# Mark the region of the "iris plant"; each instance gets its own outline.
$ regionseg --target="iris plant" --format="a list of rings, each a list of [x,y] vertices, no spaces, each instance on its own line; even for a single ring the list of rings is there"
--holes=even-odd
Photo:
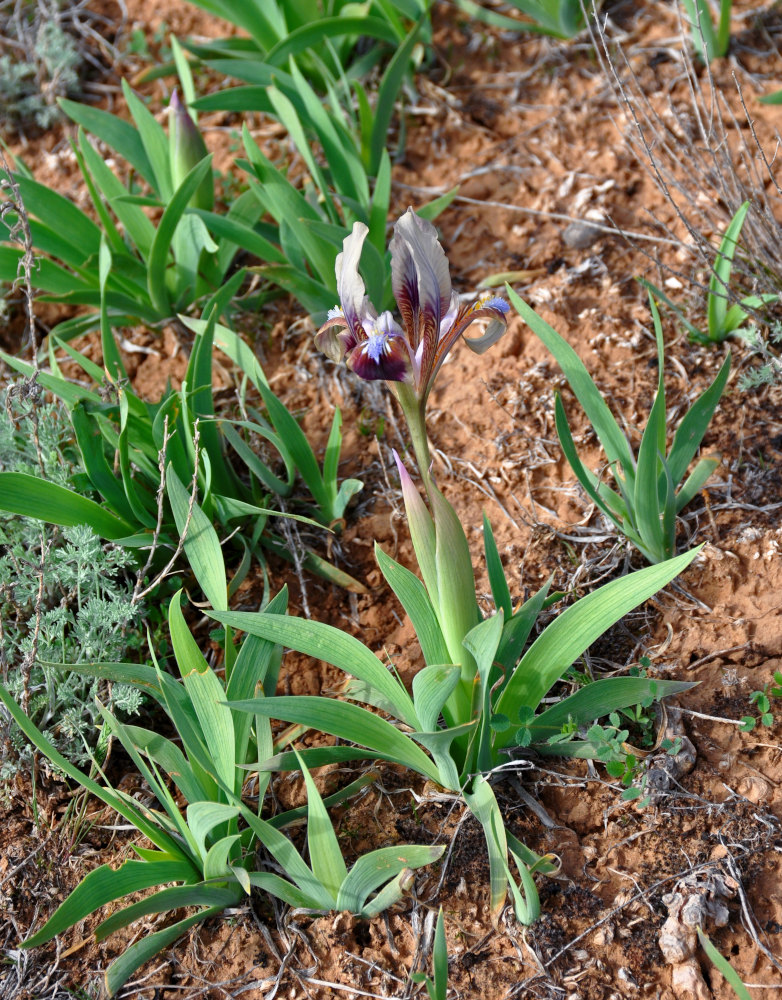
[[[430,475],[431,461],[425,424],[426,403],[436,377],[451,349],[476,321],[489,321],[483,336],[464,340],[475,353],[483,353],[505,333],[508,303],[489,293],[466,305],[451,287],[448,261],[433,225],[409,210],[397,221],[390,245],[392,288],[402,321],[401,326],[389,310],[379,314],[367,296],[358,268],[367,227],[357,222],[336,260],[337,285],[340,301],[316,335],[316,344],[334,361],[342,360],[358,375],[367,380],[387,380],[404,412],[432,512],[431,516],[401,461],[397,460],[416,556],[452,661],[462,666],[462,685],[451,696],[456,715],[469,715],[476,664],[462,642],[467,632],[481,621],[467,539],[455,511],[440,493]]]
[[[534,746],[537,752],[591,757],[594,748],[579,737],[562,742],[563,725],[573,738],[583,726],[615,710],[685,689],[686,684],[643,677],[601,678],[543,708],[544,699],[573,663],[608,628],[667,583],[694,557],[695,551],[613,581],[564,609],[530,642],[538,616],[558,595],[549,594],[550,582],[515,609],[489,522],[484,518],[485,556],[495,612],[484,619],[478,606],[470,549],[459,518],[432,480],[424,417],[427,396],[448,352],[476,319],[489,322],[483,337],[467,342],[475,350],[485,350],[505,330],[508,306],[501,298],[485,297],[466,307],[452,291],[446,258],[432,226],[409,210],[397,223],[392,244],[392,283],[401,316],[401,324],[388,312],[379,314],[367,297],[358,269],[366,229],[357,223],[336,264],[340,303],[317,334],[317,342],[333,359],[342,359],[363,378],[386,380],[398,398],[408,422],[428,500],[424,500],[401,461],[397,459],[412,540],[423,582],[376,546],[378,566],[413,623],[425,663],[413,679],[412,694],[361,641],[327,624],[268,612],[209,612],[226,626],[325,660],[351,676],[342,701],[316,696],[259,697],[231,702],[231,708],[329,733],[342,742],[277,755],[261,764],[263,770],[315,766],[355,759],[378,758],[402,764],[462,797],[483,828],[489,854],[492,911],[497,916],[509,889],[518,918],[528,924],[536,918],[540,906],[531,872],[554,870],[553,858],[537,856],[508,832],[487,775],[504,763],[513,746]],[[362,705],[383,709],[387,720]],[[512,856],[520,882],[511,873]]]

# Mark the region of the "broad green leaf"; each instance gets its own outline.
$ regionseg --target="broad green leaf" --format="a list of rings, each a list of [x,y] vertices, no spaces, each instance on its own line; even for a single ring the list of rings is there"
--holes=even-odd
[[[222,904],[205,908],[197,913],[161,930],[145,936],[125,950],[112,964],[106,972],[105,981],[109,997],[114,995],[133,973],[159,952],[174,942],[191,927],[197,923],[221,912],[226,907]]]
[[[506,286],[506,291],[513,305],[530,328],[553,355],[566,377],[570,386],[587,415],[592,426],[598,436],[609,461],[615,468],[615,475],[619,475],[619,467],[628,478],[632,475],[635,465],[632,453],[626,438],[617,424],[606,403],[579,357],[570,345],[526,303],[516,293],[510,286]]]
[[[375,556],[382,573],[410,618],[427,664],[432,665],[448,663],[450,656],[442,634],[435,610],[423,584],[411,571],[402,566],[385,553],[378,543],[375,543]],[[432,728],[423,724],[424,729]]]
[[[219,238],[230,241],[265,262],[284,263],[286,259],[279,249],[254,229],[240,221],[234,220],[229,217],[199,209],[190,209],[187,211],[196,213],[207,225],[210,231]]]
[[[101,236],[101,231],[93,221],[79,208],[68,199],[50,187],[17,174],[12,174],[14,181],[18,184],[20,193],[27,212],[41,220],[52,229],[53,233],[66,234],[71,247],[76,254],[75,264],[84,264],[90,256],[98,254]]]
[[[101,505],[66,488],[45,480],[22,473],[10,472],[0,472],[0,509],[16,514],[36,518],[54,524],[69,526],[87,524],[101,537],[111,540],[118,539],[132,532],[131,525],[110,513]]]
[[[347,870],[335,832],[322,799],[306,765],[300,763],[305,782],[308,807],[307,836],[311,868],[313,873],[336,902],[339,891],[347,875]]]
[[[139,133],[130,123],[113,114],[91,106],[60,98],[58,103],[69,117],[80,126],[104,142],[138,171],[151,187],[155,186],[154,173]]]
[[[193,195],[211,168],[212,157],[209,155],[199,162],[187,175],[168,202],[158,225],[147,263],[147,281],[149,296],[161,319],[169,318],[172,311],[172,305],[166,285],[166,275],[169,254],[177,227]]]
[[[463,795],[468,807],[483,828],[488,853],[490,870],[490,905],[493,922],[496,922],[505,900],[508,882],[507,871],[507,842],[501,814],[494,794],[488,781],[479,775],[474,780],[469,791],[465,789]]]
[[[320,622],[274,614],[254,612],[209,612],[210,616],[224,624],[290,648],[326,662],[366,682],[383,694],[388,702],[396,706],[399,718],[415,729],[421,729],[411,699],[402,686],[373,653],[357,639],[337,628]]]
[[[235,888],[216,887],[201,883],[194,885],[185,885],[164,889],[120,910],[100,923],[95,931],[95,939],[99,942],[105,939],[112,933],[147,915],[166,912],[188,906],[214,906],[227,907],[238,902]]]
[[[203,733],[203,740],[212,758],[215,776],[229,789],[233,789],[238,779],[235,756],[235,740],[231,712],[224,704],[225,692],[222,685],[203,657],[183,617],[180,605],[180,591],[172,597],[169,609],[169,626],[172,644],[180,672],[187,692],[191,700]]]
[[[188,491],[174,472],[173,466],[169,464],[166,474],[166,487],[178,532],[182,535],[187,527],[184,543],[185,554],[200,586],[211,605],[218,610],[227,610],[227,584],[224,561],[219,539],[210,519],[205,514],[197,502],[193,502],[191,511]]]
[[[586,685],[534,718],[529,725],[535,743],[544,743],[548,738],[561,732],[562,726],[570,720],[581,726],[606,716],[614,711],[639,704],[649,697],[659,699],[679,693],[694,687],[692,683],[637,677],[613,677],[598,680]]]
[[[173,194],[169,161],[169,149],[168,138],[164,130],[139,97],[134,93],[125,79],[122,79],[122,89],[127,105],[137,127],[139,136],[151,166],[153,176],[150,180],[151,185],[156,194],[164,204],[169,203]]]
[[[424,732],[436,731],[439,716],[447,700],[460,680],[460,668],[455,665],[437,665],[431,664],[417,671],[413,679],[413,688],[414,704]]]
[[[57,909],[41,929],[22,943],[21,948],[28,949],[43,944],[106,904],[129,894],[169,882],[193,880],[194,869],[188,862],[176,861],[150,863],[145,861],[127,860],[116,871],[106,864],[99,867],[88,874]]]
[[[215,827],[237,817],[240,810],[235,806],[222,803],[210,802],[195,802],[187,806],[187,822],[199,851],[202,860],[206,857],[208,836]]]
[[[669,458],[669,467],[672,480],[677,484],[681,481],[701,442],[723,392],[728,378],[731,364],[731,356],[729,352],[714,381],[687,411],[674,436]]]
[[[435,781],[439,781],[439,774],[432,762],[413,741],[388,722],[367,710],[353,704],[316,696],[280,696],[272,698],[261,698],[231,702],[230,709],[250,712],[292,723],[297,723],[345,739],[379,753],[387,760],[406,766]]]
[[[512,717],[521,705],[535,709],[559,677],[601,634],[622,617],[666,585],[688,566],[700,551],[700,547],[665,562],[642,569],[600,587],[560,613],[536,640],[523,657],[496,705],[496,711]],[[497,736],[497,745],[506,746],[511,738],[508,732]]]
[[[325,38],[352,36],[360,36],[385,41],[395,46],[398,42],[396,34],[385,20],[371,16],[340,16],[334,17],[320,17],[312,23],[304,25],[289,33],[267,52],[265,62],[271,66],[282,66],[290,56],[295,56],[311,47],[320,48]]]
[[[167,774],[181,792],[187,802],[196,802],[205,798],[211,789],[204,788],[196,776],[191,766],[178,746],[160,734],[136,726],[126,725],[125,730],[138,751],[148,754]]]
[[[471,654],[476,664],[478,683],[473,692],[471,717],[478,716],[479,726],[476,736],[477,743],[476,766],[481,771],[488,771],[492,765],[490,741],[491,735],[491,691],[496,673],[493,668],[503,629],[504,616],[501,610],[494,615],[480,622],[464,637],[463,644]]]
[[[403,845],[396,845],[376,850],[359,858],[343,882],[337,898],[336,909],[358,914],[363,910],[371,893],[406,869],[414,870],[437,861],[445,851],[445,846]]]

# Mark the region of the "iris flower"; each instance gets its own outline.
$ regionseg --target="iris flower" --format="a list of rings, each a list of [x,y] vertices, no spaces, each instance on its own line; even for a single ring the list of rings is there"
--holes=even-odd
[[[340,305],[329,311],[327,321],[316,334],[316,345],[333,360],[344,362],[364,380],[385,380],[409,386],[422,408],[439,370],[452,347],[474,322],[487,319],[490,323],[482,337],[465,342],[477,353],[482,353],[505,332],[508,304],[501,298],[486,293],[471,304],[461,304],[459,295],[452,290],[447,259],[432,224],[416,215],[411,208],[397,221],[390,245],[392,288],[402,321],[400,325],[389,310],[379,314],[368,298],[358,269],[362,248],[369,229],[357,221],[336,260],[337,283]],[[404,394],[397,392],[401,402]]]

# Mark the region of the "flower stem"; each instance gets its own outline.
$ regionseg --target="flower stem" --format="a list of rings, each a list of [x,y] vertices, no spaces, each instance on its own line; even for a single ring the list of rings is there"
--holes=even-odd
[[[427,493],[431,501],[431,492],[432,482],[430,474],[431,460],[425,417],[425,402],[419,398],[412,387],[404,383],[392,383],[409,428],[412,443],[421,477]]]

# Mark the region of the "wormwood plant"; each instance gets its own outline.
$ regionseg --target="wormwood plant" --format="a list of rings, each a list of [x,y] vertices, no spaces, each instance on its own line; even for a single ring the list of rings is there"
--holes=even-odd
[[[269,720],[237,711],[226,704],[262,690],[272,697],[276,686],[281,650],[270,642],[248,636],[237,653],[226,635],[224,680],[209,667],[186,624],[177,592],[169,604],[168,617],[171,642],[181,681],[177,681],[155,662],[154,668],[126,663],[81,663],[74,668],[89,676],[127,682],[149,694],[167,715],[177,736],[172,740],[145,728],[122,724],[108,708],[98,705],[106,732],[122,745],[153,794],[155,806],[144,806],[122,791],[100,783],[68,762],[22,711],[1,683],[0,700],[23,734],[62,771],[115,810],[154,846],[134,846],[138,859],[124,862],[116,871],[104,864],[86,876],[37,933],[21,944],[25,949],[43,944],[108,903],[122,899],[124,904],[100,923],[95,932],[98,940],[148,915],[195,907],[197,912],[134,942],[106,971],[106,987],[112,996],[142,964],[178,938],[188,927],[248,898],[255,886],[297,908],[325,911],[339,908],[368,918],[397,901],[412,883],[413,870],[440,858],[445,847],[394,845],[363,855],[348,872],[324,803],[308,771],[300,760],[309,799],[306,808],[262,819],[269,776],[258,765],[275,751]],[[307,818],[309,865],[281,829],[303,817]],[[328,799],[329,805],[348,797],[372,779],[367,775]],[[269,605],[274,612],[284,612],[288,595],[283,591]],[[258,848],[266,850],[271,860],[266,869],[258,870]],[[129,895],[153,887],[155,891],[138,902],[128,903]],[[206,529],[198,544],[215,542]]]
[[[540,858],[507,832],[488,777],[517,745],[534,746],[539,753],[563,752],[549,743],[567,722],[579,727],[611,712],[685,689],[687,685],[638,677],[600,679],[546,708],[542,704],[552,687],[600,634],[679,573],[694,557],[695,551],[609,583],[565,609],[529,644],[538,615],[549,603],[550,584],[514,608],[489,523],[484,521],[485,552],[495,611],[485,619],[479,609],[469,546],[460,520],[433,480],[425,423],[426,399],[447,353],[477,319],[490,323],[484,335],[466,343],[479,352],[488,348],[504,331],[508,303],[490,293],[467,305],[452,291],[446,258],[432,225],[409,211],[397,222],[391,246],[391,278],[402,324],[388,311],[377,314],[357,270],[367,228],[357,224],[335,263],[340,302],[317,335],[317,345],[367,380],[387,380],[406,417],[429,506],[421,497],[401,460],[397,461],[412,539],[423,582],[376,546],[378,565],[413,623],[426,665],[413,679],[412,693],[358,640],[328,625],[272,613],[212,612],[219,622],[330,662],[351,676],[344,702],[321,697],[252,698],[230,703],[237,710],[294,723],[331,734],[350,744],[303,750],[299,756],[309,765],[359,758],[380,758],[402,764],[462,797],[483,827],[489,852],[492,908],[496,915],[510,886],[517,918],[527,923],[537,918],[539,904],[532,872],[553,870],[552,858]],[[295,768],[297,757],[288,751],[265,762],[263,768]],[[565,752],[579,756],[594,756],[588,739],[567,743]],[[518,869],[519,886],[509,868],[509,853]],[[385,719],[359,703],[382,709]]]
[[[11,128],[26,129],[31,123],[41,129],[47,129],[61,115],[56,101],[58,97],[76,97],[80,88],[79,72],[84,64],[76,37],[64,28],[74,21],[56,0],[4,0],[0,5],[0,106],[4,111],[1,127],[4,131]]]
[[[115,545],[104,545],[86,525],[53,530],[29,517],[0,515],[0,675],[11,693],[25,704],[30,717],[59,752],[80,765],[90,760],[99,742],[100,718],[93,702],[98,691],[116,711],[130,715],[138,710],[142,696],[136,688],[121,683],[110,687],[63,668],[82,659],[123,660],[140,646],[139,619],[143,609],[132,604],[133,585],[127,572],[133,561],[129,552]],[[10,412],[13,404],[6,394],[0,414],[0,471],[42,475],[53,483],[65,483],[77,473],[76,457],[69,445],[69,425],[60,405],[50,404],[38,406],[35,429],[29,415]],[[30,763],[30,747],[14,727],[0,724],[0,778],[6,778]]]

